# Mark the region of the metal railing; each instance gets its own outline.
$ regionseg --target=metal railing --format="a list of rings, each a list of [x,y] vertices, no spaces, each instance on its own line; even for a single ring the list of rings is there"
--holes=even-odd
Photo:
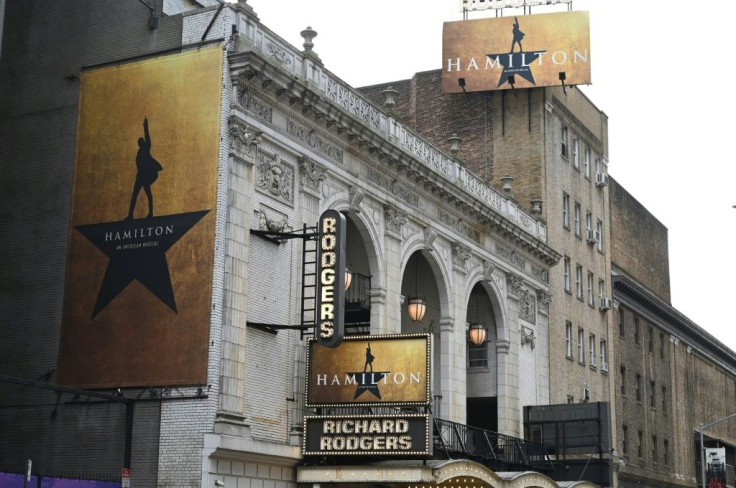
[[[531,468],[537,470],[548,462],[544,446],[540,444],[491,431],[440,419],[434,419],[433,437],[435,457],[445,454],[450,459],[457,456],[467,457],[498,466],[502,465],[507,469]]]

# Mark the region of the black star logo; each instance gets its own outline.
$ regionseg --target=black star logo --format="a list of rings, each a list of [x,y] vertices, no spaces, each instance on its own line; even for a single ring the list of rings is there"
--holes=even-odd
[[[92,315],[92,319],[134,280],[138,281],[172,310],[177,313],[176,303],[165,253],[205,215],[209,210],[140,219],[77,226],[75,228],[107,256],[109,260]]]
[[[381,394],[377,383],[390,374],[388,372],[357,372],[348,374],[357,381],[358,386],[354,398],[355,400],[366,391],[371,393],[379,399],[381,399]]]
[[[531,63],[538,59],[538,58],[547,51],[532,51],[528,52],[517,52],[493,54],[487,54],[487,57],[504,67],[497,86],[499,87],[503,84],[508,82],[510,76],[517,75],[525,79],[534,85],[535,81],[530,67]]]

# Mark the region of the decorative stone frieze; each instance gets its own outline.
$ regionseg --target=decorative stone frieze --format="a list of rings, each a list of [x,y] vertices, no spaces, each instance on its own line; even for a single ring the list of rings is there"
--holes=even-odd
[[[407,214],[391,204],[384,206],[384,211],[386,231],[398,238],[402,240],[402,230],[408,219]]]
[[[380,172],[369,167],[368,180],[386,190],[401,200],[415,207],[419,208],[419,197],[395,179],[390,179]]]
[[[496,252],[507,261],[514,266],[522,271],[526,271],[526,260],[521,256],[513,249],[498,243],[496,243]]]
[[[459,218],[447,212],[440,210],[438,214],[438,220],[451,228],[460,234],[467,237],[476,242],[480,241],[480,233],[466,224],[462,218]]]
[[[272,57],[281,64],[288,68],[293,64],[292,57],[289,52],[284,49],[280,46],[269,40],[265,40],[264,46],[266,53]]]
[[[278,155],[269,154],[263,151],[258,151],[256,159],[256,188],[260,191],[283,203],[293,206],[294,169],[289,165],[283,162]]]
[[[244,86],[238,97],[238,102],[249,114],[270,124],[272,121],[273,109],[261,100],[246,86]]]
[[[310,148],[341,164],[343,160],[343,150],[338,146],[327,141],[327,139],[319,134],[317,130],[304,126],[293,120],[287,120],[287,133],[291,136],[303,143]]]
[[[548,269],[542,268],[532,265],[531,266],[531,272],[532,276],[539,280],[540,282],[545,283],[549,283],[549,274]]]
[[[327,170],[322,166],[306,157],[300,156],[298,159],[301,175],[302,187],[306,190],[310,191],[317,196],[319,195],[319,188],[321,184],[327,177]]]

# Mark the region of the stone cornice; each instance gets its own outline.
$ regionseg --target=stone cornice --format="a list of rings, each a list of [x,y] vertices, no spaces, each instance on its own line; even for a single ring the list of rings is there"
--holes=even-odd
[[[272,59],[257,50],[230,54],[231,71],[235,84],[248,84],[274,94],[276,98],[286,101],[293,107],[300,107],[303,115],[309,115],[346,138],[349,143],[375,156],[391,170],[401,175],[409,182],[454,206],[461,212],[472,216],[549,266],[556,264],[562,256],[546,244],[546,228],[543,223],[528,216],[524,211],[477,177],[459,166],[449,157],[365,100],[354,101],[362,104],[356,115],[322,93],[316,82],[296,76]]]
[[[613,275],[612,280],[615,299],[646,317],[662,329],[692,345],[703,355],[710,358],[733,372],[736,372],[736,353],[730,349],[709,333],[689,319],[667,303],[659,299],[634,282],[621,275]]]

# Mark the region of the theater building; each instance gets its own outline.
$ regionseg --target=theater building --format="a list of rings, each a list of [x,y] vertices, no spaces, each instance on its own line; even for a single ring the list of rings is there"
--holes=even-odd
[[[2,89],[5,191],[2,198],[14,236],[3,235],[2,378],[0,472],[13,483],[30,471],[30,484],[51,478],[97,480],[97,486],[279,486],[358,483],[411,485],[555,486],[539,444],[522,440],[524,406],[549,404],[549,275],[561,256],[549,245],[546,223],[461,162],[453,151],[442,151],[393,114],[390,97],[376,105],[324,68],[312,41],[316,33],[307,27],[302,48],[292,47],[264,25],[246,2],[230,5],[213,2],[85,2],[69,5],[9,1],[4,4]],[[343,296],[345,336],[363,336],[370,352],[354,361],[356,374],[315,377],[316,386],[354,386],[357,374],[381,375],[347,402],[307,403],[308,339],[314,335],[314,301],[333,298]],[[351,284],[339,293],[321,274],[314,247],[330,252],[317,225],[327,210],[344,218],[344,258]],[[426,370],[416,371],[378,346],[417,336],[426,338]],[[405,405],[401,399],[367,406],[355,397],[384,398],[424,380],[423,399]],[[305,440],[310,414],[325,432],[313,453]],[[334,452],[358,446],[366,455],[329,457]]]

